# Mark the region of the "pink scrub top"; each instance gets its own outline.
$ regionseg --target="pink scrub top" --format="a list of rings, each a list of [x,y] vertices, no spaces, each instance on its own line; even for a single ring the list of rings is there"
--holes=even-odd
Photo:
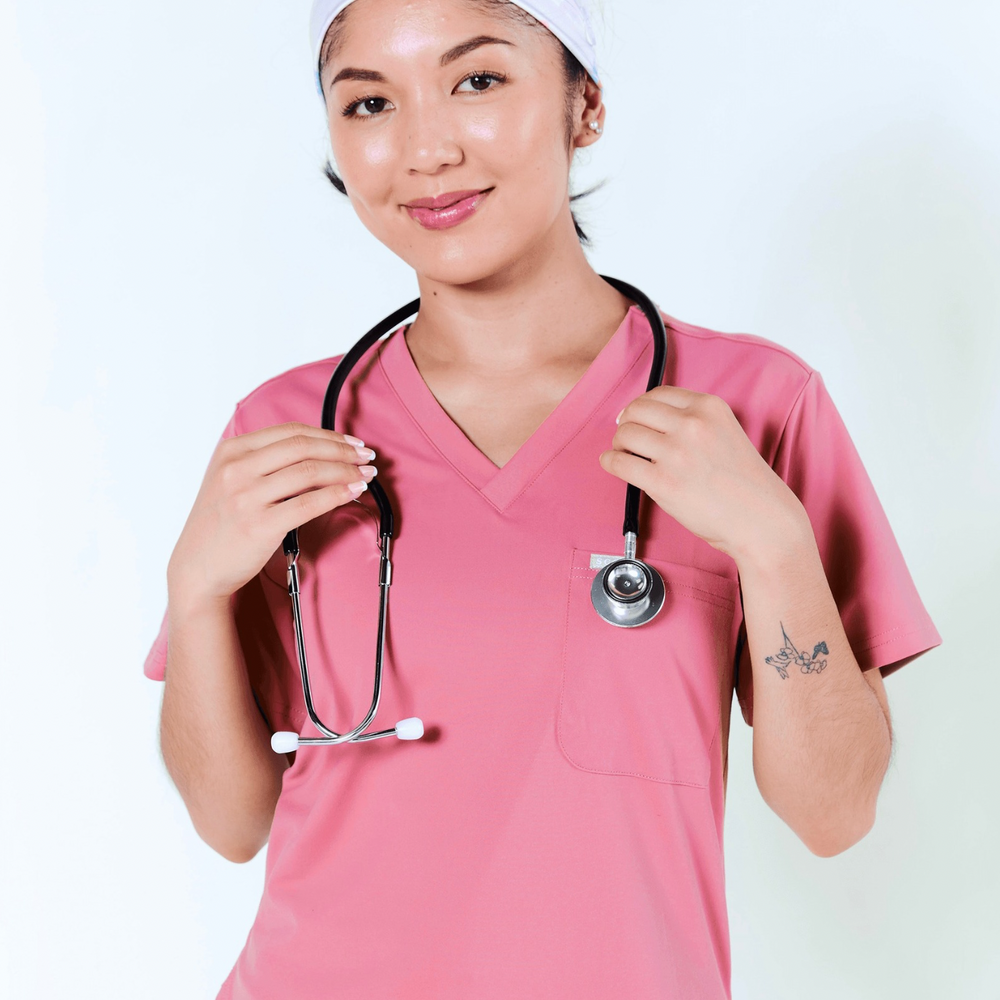
[[[300,748],[284,777],[267,848],[264,891],[250,934],[216,1000],[323,1000],[374,995],[430,1000],[538,998],[723,1000],[730,997],[731,962],[723,860],[723,828],[729,723],[733,692],[752,726],[752,682],[736,565],[643,496],[637,556],[657,568],[666,584],[666,605],[652,622],[629,630],[600,620],[589,597],[600,556],[622,556],[625,483],[602,469],[597,456],[611,446],[618,411],[646,391],[653,337],[643,312],[634,306],[578,383],[502,469],[473,445],[431,394],[408,351],[405,326],[371,348],[353,371],[339,401],[336,427],[375,448],[380,479],[397,508],[382,697],[373,732],[412,715],[424,719],[424,739]],[[699,328],[664,315],[668,336],[666,382],[726,399],[750,440],[806,506],[847,635],[861,668],[891,673],[942,641],[919,596],[879,500],[820,374],[792,352],[764,338]],[[300,529],[303,613],[314,700],[321,719],[338,733],[354,727],[370,707],[378,615],[377,506],[366,494]],[[317,737],[302,699],[281,545],[261,572],[236,595],[237,623],[255,696],[270,727]],[[319,426],[324,391],[340,356],[293,368],[240,399],[224,437],[292,420]],[[167,616],[145,662],[146,677],[164,679]]]

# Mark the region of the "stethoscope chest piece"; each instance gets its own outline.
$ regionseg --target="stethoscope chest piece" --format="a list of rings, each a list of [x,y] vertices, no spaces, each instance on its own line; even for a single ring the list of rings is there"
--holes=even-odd
[[[644,624],[656,616],[663,607],[665,596],[664,584],[661,576],[654,568],[638,560],[623,557],[607,565],[594,578],[591,591],[592,602],[596,611],[608,623],[622,627],[632,627]]]

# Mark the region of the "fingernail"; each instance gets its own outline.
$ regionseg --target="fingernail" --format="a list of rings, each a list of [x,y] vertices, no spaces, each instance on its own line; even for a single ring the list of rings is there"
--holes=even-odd
[[[624,411],[624,407],[620,412],[616,418],[616,424],[620,423],[620,418]]]
[[[359,471],[366,477],[366,481],[370,481],[370,479],[377,475],[377,468],[374,466],[367,465],[359,467]]]
[[[344,435],[344,440],[349,443],[357,447],[360,447],[364,446],[365,442],[353,436],[349,435]]]
[[[376,457],[376,453],[370,448],[356,446],[356,450],[361,458],[367,461],[373,461]]]
[[[368,489],[368,485],[366,481],[359,482],[348,484],[348,488],[354,495],[356,497],[360,495],[360,493]]]

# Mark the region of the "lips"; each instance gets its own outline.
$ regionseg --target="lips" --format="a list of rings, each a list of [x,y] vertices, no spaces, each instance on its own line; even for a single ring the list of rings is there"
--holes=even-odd
[[[434,210],[441,210],[481,193],[481,189],[469,189],[471,190],[457,191],[443,194],[433,198],[426,198],[416,199],[406,204],[407,208],[418,208]]]
[[[409,216],[426,230],[446,230],[459,225],[475,215],[484,201],[488,199],[494,188],[483,191],[475,190],[449,193],[433,199],[420,199],[425,202],[437,203],[442,206],[437,208],[420,206],[414,202],[404,206]]]

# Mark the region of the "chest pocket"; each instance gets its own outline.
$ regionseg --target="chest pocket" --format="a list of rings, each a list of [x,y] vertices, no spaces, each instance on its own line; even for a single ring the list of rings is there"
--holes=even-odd
[[[729,645],[738,591],[738,582],[703,569],[640,554],[664,578],[665,596],[663,608],[650,622],[631,628],[616,627],[600,618],[591,601],[591,585],[600,570],[591,566],[591,550],[574,549],[568,586],[557,738],[564,755],[576,768],[606,774],[632,775],[657,781],[707,787],[714,745],[719,736],[723,695],[731,665]]]

